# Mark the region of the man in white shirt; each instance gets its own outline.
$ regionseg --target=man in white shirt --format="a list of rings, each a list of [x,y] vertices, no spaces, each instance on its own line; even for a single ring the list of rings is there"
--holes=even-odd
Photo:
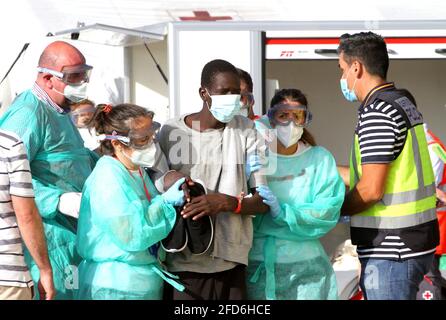
[[[0,300],[31,300],[33,296],[33,282],[24,258],[22,242],[24,242],[40,271],[40,276],[38,288],[41,299],[52,300],[55,295],[52,268],[49,261],[46,242],[41,218],[35,204],[30,167],[23,142],[13,133],[0,130]]]

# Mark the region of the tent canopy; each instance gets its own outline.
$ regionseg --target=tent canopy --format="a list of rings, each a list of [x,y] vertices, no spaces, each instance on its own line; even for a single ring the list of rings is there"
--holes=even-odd
[[[3,45],[0,54],[0,78],[4,75],[26,42],[32,44],[25,54],[29,57],[34,43],[41,42],[47,34],[59,35],[69,39],[76,36],[75,28],[80,30],[79,39],[92,43],[109,44],[115,46],[127,46],[162,39],[163,32],[143,27],[171,21],[183,21],[200,20],[213,21],[232,20],[240,22],[249,21],[306,21],[310,22],[327,21],[369,21],[372,27],[383,21],[394,20],[440,20],[446,18],[446,2],[442,0],[426,0],[422,2],[414,0],[375,0],[373,4],[349,0],[334,1],[316,0],[306,2],[291,0],[246,0],[242,2],[235,0],[226,0],[223,6],[219,0],[192,1],[188,0],[81,0],[16,0],[0,4],[0,38]],[[15,67],[13,71],[17,83],[21,82],[25,69]],[[6,81],[0,86],[0,91],[5,89],[10,84]],[[43,47],[36,45],[34,54]],[[51,37],[43,42],[53,41]]]

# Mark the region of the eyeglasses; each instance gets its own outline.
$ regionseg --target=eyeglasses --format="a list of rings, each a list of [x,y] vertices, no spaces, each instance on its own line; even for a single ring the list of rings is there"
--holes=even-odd
[[[89,82],[90,75],[93,67],[88,65],[80,65],[82,66],[68,67],[64,67],[60,72],[48,68],[42,67],[37,68],[38,72],[44,73],[48,73],[56,77],[63,82],[70,85],[80,85],[84,83]]]
[[[127,136],[121,135],[114,130],[111,135],[107,135],[103,134],[98,136],[98,140],[102,141],[103,140],[118,140],[123,144],[133,149],[137,149],[139,150],[144,149],[150,145],[151,143],[155,143],[157,139],[157,134],[161,126],[159,122],[152,122],[150,129],[139,132],[135,130],[131,130]]]
[[[94,114],[96,110],[97,109],[93,106],[85,108],[84,108],[72,111],[71,112],[72,115],[80,116],[88,114]]]
[[[87,124],[92,118],[94,115],[96,109],[92,106],[93,107],[72,111],[71,110],[70,115],[73,122],[76,126],[83,126]]]

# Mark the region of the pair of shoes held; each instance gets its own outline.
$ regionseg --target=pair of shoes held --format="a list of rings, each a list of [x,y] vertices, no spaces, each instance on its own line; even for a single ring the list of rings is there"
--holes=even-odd
[[[210,215],[197,220],[192,220],[192,216],[186,219],[182,218],[181,213],[184,206],[179,207],[175,206],[177,216],[175,224],[173,228],[167,237],[161,241],[161,246],[166,252],[173,253],[182,252],[187,246],[193,255],[199,255],[204,254],[211,246],[213,238],[213,223]],[[190,194],[192,198],[206,194],[205,189],[201,184],[195,182],[194,186],[189,186]]]

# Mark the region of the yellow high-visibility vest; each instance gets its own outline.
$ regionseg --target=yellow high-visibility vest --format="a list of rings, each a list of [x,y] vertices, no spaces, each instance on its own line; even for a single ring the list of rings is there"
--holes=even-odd
[[[436,219],[436,208],[435,179],[429,155],[428,148],[421,115],[407,97],[399,96],[393,105],[399,108],[404,115],[407,126],[407,135],[404,147],[397,159],[390,163],[390,168],[385,185],[384,195],[381,200],[366,210],[351,217],[351,228],[385,229],[395,229],[408,228],[432,221]],[[361,157],[358,136],[356,133],[350,160],[350,185],[352,189],[362,176]]]

